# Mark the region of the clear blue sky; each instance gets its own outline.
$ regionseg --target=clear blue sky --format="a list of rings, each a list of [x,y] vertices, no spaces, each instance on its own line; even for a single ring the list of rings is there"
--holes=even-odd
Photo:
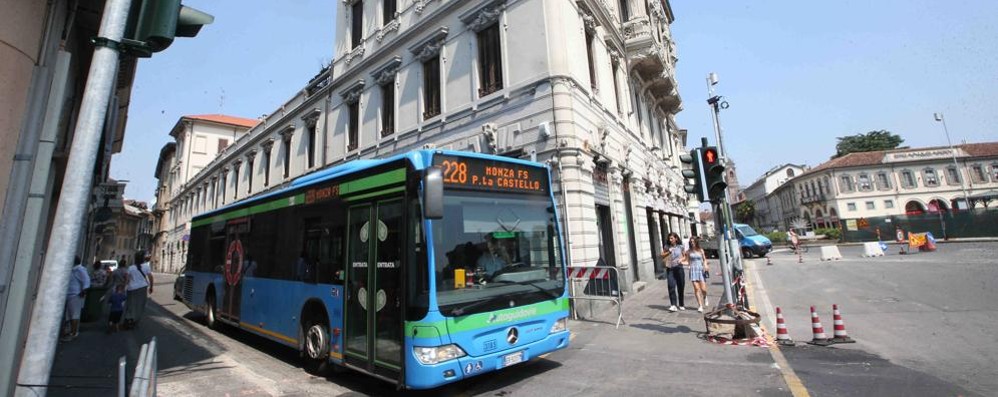
[[[835,137],[883,129],[899,134],[912,147],[946,145],[941,125],[933,121],[932,112],[944,112],[954,142],[998,141],[998,1],[962,1],[898,0],[818,2],[768,1],[735,2],[675,0],[671,3],[677,19],[672,28],[679,55],[677,70],[685,110],[677,116],[680,126],[689,130],[689,144],[697,145],[701,136],[714,137],[706,103],[706,73],[717,72],[721,81],[717,88],[732,106],[721,114],[727,152],[737,162],[739,180],[745,187],[769,168],[787,162],[818,165],[834,153]],[[259,2],[188,0],[184,3],[212,14],[217,18],[194,39],[178,39],[170,49],[140,62],[133,92],[124,150],[113,158],[112,177],[131,180],[125,196],[150,201],[156,184],[153,174],[158,151],[168,140],[168,132],[182,114],[220,113],[253,118],[273,111],[311,78],[332,57],[335,13],[340,3],[316,0]]]

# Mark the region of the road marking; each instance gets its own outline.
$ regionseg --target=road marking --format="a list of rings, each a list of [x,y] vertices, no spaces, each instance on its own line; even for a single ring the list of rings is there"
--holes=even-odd
[[[780,371],[791,392],[794,397],[809,397],[811,396],[801,380],[796,374],[782,353],[779,346],[767,330],[765,325],[760,321],[760,326],[766,334],[770,344],[769,352],[780,369]],[[748,278],[748,282],[746,285],[746,293],[751,296],[750,302],[756,302],[757,295],[754,292],[753,285],[758,285],[761,292],[758,296],[761,296],[762,304],[766,309],[767,324],[771,322],[775,325],[775,316],[773,307],[760,277],[753,271],[746,271]],[[749,262],[750,269],[745,270],[754,270],[754,263]],[[750,310],[757,312],[754,308],[750,303]]]

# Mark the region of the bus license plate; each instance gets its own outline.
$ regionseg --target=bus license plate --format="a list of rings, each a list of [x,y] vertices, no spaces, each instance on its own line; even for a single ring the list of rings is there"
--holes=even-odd
[[[515,353],[510,354],[503,357],[503,367],[505,367],[519,363],[523,361],[523,350]]]

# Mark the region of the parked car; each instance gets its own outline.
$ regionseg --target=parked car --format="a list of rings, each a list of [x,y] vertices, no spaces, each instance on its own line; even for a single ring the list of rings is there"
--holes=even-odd
[[[735,223],[734,228],[735,234],[738,240],[742,258],[750,258],[753,256],[765,257],[772,249],[772,242],[766,237],[758,233],[749,225]],[[708,257],[714,258],[718,258],[718,239],[714,238],[703,241],[702,245]]]
[[[102,267],[108,271],[108,272],[112,272],[116,270],[119,266],[117,261],[115,260],[101,260],[100,262]]]

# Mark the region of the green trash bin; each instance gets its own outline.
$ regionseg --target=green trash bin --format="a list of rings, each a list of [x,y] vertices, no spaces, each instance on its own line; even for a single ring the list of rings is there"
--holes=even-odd
[[[103,313],[103,304],[100,300],[109,289],[106,287],[93,287],[88,289],[84,303],[84,306],[81,315],[81,322],[91,322],[100,320]]]

